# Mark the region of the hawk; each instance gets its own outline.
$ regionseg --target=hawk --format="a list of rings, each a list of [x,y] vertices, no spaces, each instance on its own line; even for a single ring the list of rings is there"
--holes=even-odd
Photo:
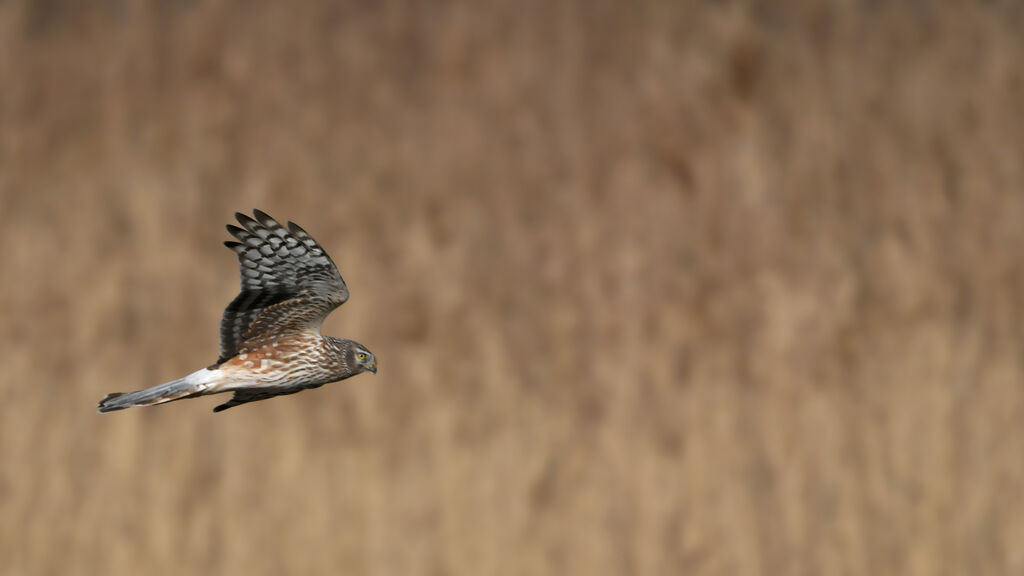
[[[351,377],[363,372],[377,373],[377,359],[366,347],[354,341],[321,335],[320,326],[329,313],[349,299],[349,291],[336,266],[320,245],[303,229],[291,222],[285,227],[263,212],[255,209],[254,218],[237,212],[236,217],[241,227],[228,224],[227,229],[238,240],[225,242],[226,246],[236,253],[240,262],[241,292],[224,310],[220,330],[220,355],[215,363],[180,379],[136,392],[108,394],[98,405],[99,413],[233,391],[231,400],[214,408],[218,412],[246,403],[294,393]]]

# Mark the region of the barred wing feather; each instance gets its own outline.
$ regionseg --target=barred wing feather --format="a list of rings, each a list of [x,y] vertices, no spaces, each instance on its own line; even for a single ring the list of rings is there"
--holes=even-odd
[[[263,212],[256,209],[254,219],[238,212],[235,216],[242,227],[228,225],[227,229],[237,240],[224,243],[237,254],[240,263],[241,291],[225,310],[221,324],[221,344],[219,364],[236,355],[246,342],[263,340],[276,335],[311,329],[317,330],[328,313],[348,300],[348,290],[335,264],[317,242],[303,229],[291,222],[287,222],[287,229]]]

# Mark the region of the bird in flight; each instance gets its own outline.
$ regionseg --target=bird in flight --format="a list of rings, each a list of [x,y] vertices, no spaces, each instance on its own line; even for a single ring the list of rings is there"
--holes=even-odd
[[[180,379],[136,392],[108,394],[97,406],[100,413],[225,392],[234,392],[230,400],[213,408],[218,412],[246,403],[294,393],[351,377],[363,372],[377,373],[377,359],[366,347],[354,341],[321,335],[320,326],[329,313],[348,300],[349,292],[335,264],[317,242],[303,229],[291,222],[285,227],[263,212],[255,209],[254,218],[237,212],[236,217],[242,227],[228,225],[227,230],[238,240],[225,242],[226,246],[236,253],[240,262],[241,292],[225,309],[220,326],[220,355],[215,363]]]

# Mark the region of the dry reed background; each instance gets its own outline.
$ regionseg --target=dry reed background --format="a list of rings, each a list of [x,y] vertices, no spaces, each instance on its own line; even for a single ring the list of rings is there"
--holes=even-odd
[[[0,574],[586,574],[1024,574],[1024,257],[1024,34],[1024,11],[1013,3],[811,3],[415,2],[280,5],[272,2],[69,2],[5,0],[0,7]],[[214,360],[219,313],[237,289],[234,255],[219,245],[232,212],[257,207],[306,226],[338,260],[354,295],[325,325],[325,332],[360,339],[381,357],[381,373],[213,416],[216,397],[98,417],[93,405],[103,394],[166,382]]]

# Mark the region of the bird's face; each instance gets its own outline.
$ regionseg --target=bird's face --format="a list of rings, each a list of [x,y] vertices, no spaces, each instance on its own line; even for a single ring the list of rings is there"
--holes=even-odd
[[[377,362],[375,356],[368,350],[364,347],[360,346],[355,346],[352,352],[354,364],[360,371],[368,371],[373,373],[377,373]]]

